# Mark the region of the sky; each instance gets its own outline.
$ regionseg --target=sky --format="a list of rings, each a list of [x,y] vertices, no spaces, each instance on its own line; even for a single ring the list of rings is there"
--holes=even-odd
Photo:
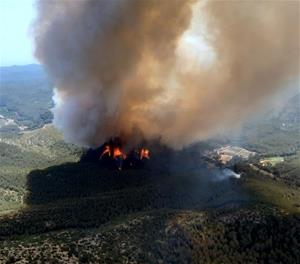
[[[30,26],[35,16],[35,8],[34,6],[35,0],[0,0],[0,66],[22,65],[34,63],[37,63],[33,55],[33,42],[30,36],[29,32]]]
[[[23,65],[34,63],[38,63],[34,57],[33,52],[34,46],[32,38],[30,36],[30,27],[36,15],[35,4],[35,0],[0,0],[0,66]],[[183,41],[190,54],[196,58],[199,58],[190,50],[200,49],[202,55],[201,59],[208,56],[202,56],[212,53],[208,49],[203,40],[199,40],[198,38],[196,43],[190,33],[183,36]],[[179,49],[183,49],[182,48],[179,44]]]

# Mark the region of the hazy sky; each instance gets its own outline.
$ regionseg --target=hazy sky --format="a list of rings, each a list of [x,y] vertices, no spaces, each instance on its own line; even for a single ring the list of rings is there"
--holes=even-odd
[[[0,0],[0,66],[21,65],[33,63],[37,63],[32,54],[33,44],[29,34],[30,25],[35,16],[35,10],[34,6],[35,0]]]

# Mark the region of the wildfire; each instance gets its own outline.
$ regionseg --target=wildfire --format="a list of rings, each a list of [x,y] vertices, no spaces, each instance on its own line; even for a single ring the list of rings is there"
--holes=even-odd
[[[123,167],[132,168],[133,168],[141,166],[143,160],[147,160],[150,159],[150,151],[146,148],[141,148],[140,150],[134,149],[128,152],[127,156],[122,150],[119,144],[113,142],[105,145],[101,154],[99,157],[99,160],[106,160],[103,158],[107,158],[106,162],[113,163],[120,171]]]
[[[119,158],[126,159],[126,154],[123,154],[120,148],[118,147],[114,147],[113,156],[114,159]]]
[[[99,160],[100,158],[101,160],[103,156],[108,155],[110,158],[111,154],[110,147],[111,146],[107,145],[104,147],[104,150],[100,156]]]
[[[150,158],[150,153],[148,149],[142,148],[140,152],[140,160],[145,159],[143,158],[148,159]]]

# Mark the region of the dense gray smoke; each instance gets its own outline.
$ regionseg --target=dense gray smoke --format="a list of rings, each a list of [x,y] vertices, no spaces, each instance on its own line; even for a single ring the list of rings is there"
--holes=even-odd
[[[173,147],[179,147],[214,135],[238,123],[264,104],[266,99],[299,76],[299,1],[202,1],[174,0],[170,1],[150,0],[93,0],[79,1],[48,0],[37,2],[38,16],[34,26],[34,35],[36,43],[36,55],[53,79],[56,87],[56,106],[54,110],[54,123],[63,130],[67,140],[80,144],[94,146],[113,136],[119,135],[129,141],[140,136],[147,139],[160,137],[163,142]]]

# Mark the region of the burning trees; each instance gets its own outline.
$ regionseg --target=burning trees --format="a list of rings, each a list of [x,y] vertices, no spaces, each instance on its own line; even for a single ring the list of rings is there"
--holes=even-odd
[[[143,147],[139,148],[134,148],[129,151],[125,153],[122,149],[122,141],[118,138],[112,138],[109,142],[105,143],[101,146],[99,148],[93,149],[88,150],[87,152],[81,159],[82,162],[99,162],[103,166],[112,169],[122,170],[125,169],[134,169],[143,168],[147,162],[150,158],[150,151],[146,148]]]
[[[105,145],[103,153],[100,155],[99,160],[104,162],[110,164],[109,168],[110,167],[120,170],[125,169],[135,168],[139,168],[143,167],[146,161],[146,160],[150,159],[150,154],[149,150],[145,148],[138,149],[134,149],[130,150],[126,155],[122,150],[120,144],[116,143],[112,140],[111,142]]]

